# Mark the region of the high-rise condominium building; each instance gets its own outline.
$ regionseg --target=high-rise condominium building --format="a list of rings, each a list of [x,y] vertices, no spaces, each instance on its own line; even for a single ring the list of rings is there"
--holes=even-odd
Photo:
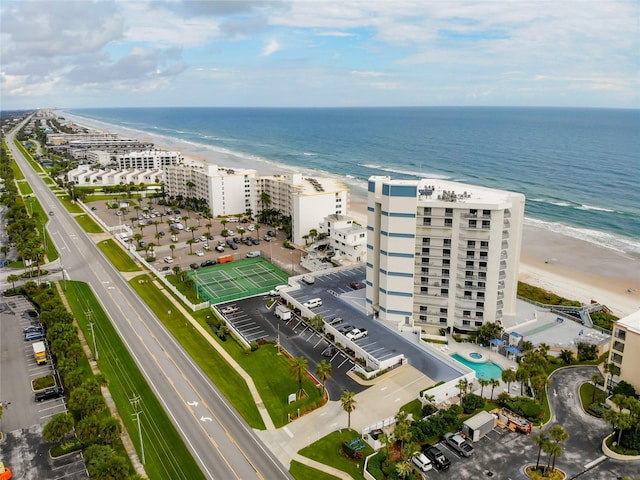
[[[383,320],[401,324],[421,326],[424,330],[446,328],[455,332],[469,332],[488,322],[500,321],[504,315],[514,315],[516,307],[517,279],[521,244],[525,197],[521,194],[435,179],[411,180],[393,180],[387,176],[373,176],[368,183],[367,295],[367,311]]]

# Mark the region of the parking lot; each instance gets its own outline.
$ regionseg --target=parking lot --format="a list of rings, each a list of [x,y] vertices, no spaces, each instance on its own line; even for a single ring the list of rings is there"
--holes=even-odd
[[[353,380],[347,374],[354,366],[353,361],[340,351],[330,357],[325,357],[321,354],[330,344],[324,337],[313,330],[296,316],[287,322],[277,319],[272,310],[267,308],[267,303],[274,298],[267,295],[263,295],[224,304],[217,305],[216,308],[233,328],[249,342],[262,339],[274,341],[279,340],[281,345],[294,357],[303,356],[309,360],[309,372],[314,373],[318,362],[322,360],[329,361],[332,365],[331,379],[325,384],[331,399],[337,400],[346,389],[358,393],[366,388]]]
[[[44,442],[41,436],[42,427],[54,415],[66,410],[63,398],[53,398],[36,403],[31,382],[36,378],[52,375],[57,379],[50,360],[45,364],[38,365],[35,360],[32,342],[24,340],[24,327],[38,323],[33,305],[23,297],[2,297],[0,307],[0,350],[2,365],[2,375],[0,379],[1,402],[4,408],[2,423],[2,430],[7,438],[0,443],[0,457],[4,463],[12,469],[14,478],[27,479],[69,479],[78,480],[88,478],[80,453],[59,460],[49,458],[48,449],[52,446]]]

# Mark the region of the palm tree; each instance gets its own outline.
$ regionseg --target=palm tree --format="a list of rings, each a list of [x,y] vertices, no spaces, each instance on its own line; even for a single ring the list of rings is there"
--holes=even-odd
[[[564,428],[560,425],[555,424],[550,430],[549,433],[551,437],[554,441],[557,447],[553,449],[549,453],[553,456],[552,467],[552,471],[555,471],[555,461],[556,457],[561,455],[562,451],[562,446],[561,448],[560,443],[567,441],[569,439],[569,435]]]
[[[401,450],[405,449],[404,448],[404,444],[410,440],[412,436],[412,432],[410,429],[410,423],[408,414],[405,410],[400,410],[396,416],[396,422],[394,430],[394,434],[397,439],[401,441]]]
[[[321,360],[316,367],[316,373],[322,384],[324,390],[326,390],[325,383],[330,379],[332,370],[332,364],[325,360]]]
[[[6,245],[4,245],[0,247],[0,252],[3,253],[4,257],[4,261],[5,259],[6,261],[7,255],[10,251],[10,247]]]
[[[540,432],[531,436],[531,438],[534,444],[539,447],[537,456],[536,467],[534,468],[539,469],[539,463],[542,450],[545,444],[548,442],[549,438],[541,429]]]
[[[405,479],[412,472],[413,468],[410,463],[406,460],[403,460],[403,461],[396,463],[396,472],[400,478]]]
[[[564,349],[560,352],[560,357],[566,365],[571,365],[573,362],[574,358],[572,350]]]
[[[302,391],[302,381],[307,371],[308,366],[308,362],[306,358],[302,357],[295,357],[290,362],[290,368],[289,370],[290,376],[298,382],[298,387],[297,398],[300,398]]]
[[[591,381],[593,384],[593,389],[592,400],[591,404],[595,402],[596,391],[603,377],[599,374],[595,374],[591,377]]]
[[[341,404],[344,411],[348,412],[348,427],[350,430],[350,420],[351,414],[356,408],[357,403],[355,399],[355,393],[345,390],[342,395],[340,399]]]
[[[154,236],[154,237],[157,241],[157,244],[160,245],[160,240],[161,242],[162,235],[161,235],[158,233],[157,232]]]
[[[171,256],[173,257],[174,255],[174,251],[176,247],[175,244],[170,244],[169,247],[171,251]]]
[[[12,289],[15,293],[15,282],[19,280],[20,278],[18,275],[14,274],[9,274],[6,280],[12,284]]]
[[[483,397],[483,393],[484,387],[490,385],[490,380],[480,378],[478,381],[481,386],[481,395],[479,396]]]
[[[499,386],[500,382],[499,380],[495,379],[491,379],[489,385],[490,383],[491,389],[491,400],[493,400],[494,392],[495,387]]]
[[[243,227],[239,227],[238,226],[237,231],[241,236],[241,240],[244,239],[244,234],[246,231]]]
[[[562,455],[562,447],[556,442],[548,441],[543,448],[548,456],[548,461],[545,470],[547,473],[550,469],[550,464],[553,459],[553,470],[555,470],[555,457]]]
[[[510,391],[510,386],[512,382],[516,381],[516,371],[511,369],[506,369],[502,371],[502,376],[501,374],[502,381],[506,383],[507,385],[507,390]]]
[[[186,243],[189,245],[190,249],[190,254],[193,255],[192,246],[195,242],[195,240],[193,239],[188,239]]]
[[[465,378],[461,378],[458,382],[456,386],[460,391],[460,394],[461,402],[466,394],[469,387],[469,381]]]

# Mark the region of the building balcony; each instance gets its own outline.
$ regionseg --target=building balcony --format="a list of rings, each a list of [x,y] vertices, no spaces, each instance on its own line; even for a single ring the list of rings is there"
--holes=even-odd
[[[616,329],[614,334],[615,338],[617,338],[623,341],[627,340],[626,339],[626,330]]]
[[[511,218],[511,214],[510,210],[506,209],[508,210],[504,210],[504,218],[506,219]]]
[[[621,342],[617,341],[615,341],[613,345],[613,350],[623,353],[625,344]]]
[[[507,230],[503,230],[502,234],[502,238],[504,239],[508,239],[510,235],[509,236],[509,231]]]
[[[486,287],[481,287],[476,285],[472,286],[457,284],[456,287],[458,289],[463,290],[481,291],[485,291],[486,289]]]
[[[617,364],[620,365],[621,365],[623,360],[623,356],[619,354],[613,352],[610,358],[612,362]]]

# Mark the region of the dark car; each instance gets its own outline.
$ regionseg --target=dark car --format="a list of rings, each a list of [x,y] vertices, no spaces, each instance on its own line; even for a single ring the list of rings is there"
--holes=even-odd
[[[24,332],[25,334],[28,332],[42,332],[45,330],[44,329],[42,325],[30,325],[24,328]]]
[[[190,266],[191,269],[195,270],[201,267],[200,266],[200,265],[196,263],[191,263]]]
[[[59,397],[63,396],[64,392],[63,387],[50,387],[35,393],[35,401],[40,402],[51,399],[59,398]]]
[[[436,469],[441,470],[445,470],[449,468],[451,463],[449,459],[445,456],[441,450],[435,446],[427,444],[422,447],[422,450],[425,455],[432,463]]]
[[[211,259],[201,262],[201,267],[205,267],[210,266],[217,264],[217,261],[212,259]]]
[[[343,324],[345,325],[340,325],[340,326],[336,328],[336,330],[343,334],[348,332],[354,329],[355,328],[353,325],[349,324]]]
[[[260,243],[261,242],[257,239],[252,239],[253,246],[254,245],[259,245]]]
[[[165,232],[164,231],[160,231],[157,233],[161,236],[165,236]]]
[[[139,241],[138,244],[139,248],[144,248],[146,247],[146,243],[143,241]]]
[[[276,235],[276,233],[272,230],[268,230],[267,233],[267,235],[272,236],[270,237],[275,237]]]
[[[357,281],[353,281],[349,283],[350,287],[350,288],[356,290],[363,289],[364,287],[365,286],[361,283]]]
[[[232,250],[237,250],[238,248],[237,244],[233,242],[232,241],[229,245]]]
[[[337,348],[331,345],[332,346],[329,346],[322,351],[322,356],[327,357],[329,358],[334,356],[336,354],[337,350]]]

